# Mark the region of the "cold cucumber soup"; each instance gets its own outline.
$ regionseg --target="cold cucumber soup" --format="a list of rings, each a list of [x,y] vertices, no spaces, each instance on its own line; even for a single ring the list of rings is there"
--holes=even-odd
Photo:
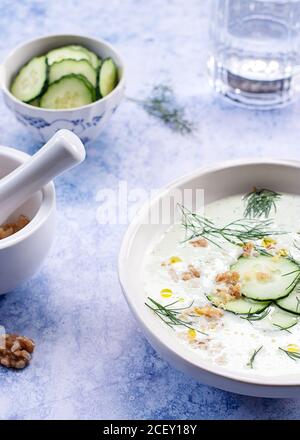
[[[270,189],[254,188],[247,194],[235,195],[206,205],[203,215],[189,211],[183,206],[179,206],[182,217],[181,224],[172,225],[146,256],[143,269],[144,286],[147,298],[145,304],[163,326],[169,329],[171,336],[195,352],[199,357],[232,370],[270,376],[300,372],[300,271],[300,195],[280,194]]]

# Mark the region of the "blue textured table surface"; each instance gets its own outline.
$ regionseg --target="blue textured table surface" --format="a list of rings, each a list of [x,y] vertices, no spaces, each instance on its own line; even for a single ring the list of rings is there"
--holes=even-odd
[[[53,0],[49,2],[36,0],[0,0],[0,55],[1,59],[16,45],[28,39],[49,33],[83,33],[108,40],[124,55],[128,70],[127,94],[134,97],[146,96],[153,84],[170,82],[187,108],[190,117],[197,126],[197,136],[189,137],[175,134],[128,101],[124,101],[99,140],[88,146],[88,158],[81,167],[56,181],[58,201],[58,222],[56,240],[49,256],[39,273],[19,290],[0,298],[0,323],[10,332],[18,332],[33,338],[37,346],[32,365],[21,373],[0,369],[0,418],[20,419],[89,418],[225,419],[300,418],[300,405],[297,400],[257,399],[235,395],[199,384],[171,367],[155,353],[138,328],[123,298],[117,277],[116,262],[124,225],[100,226],[97,221],[97,192],[104,188],[117,189],[119,180],[127,180],[130,189],[161,187],[171,180],[200,166],[226,159],[242,157],[274,157],[299,158],[300,133],[299,126],[300,112],[299,103],[282,110],[270,112],[250,112],[225,104],[212,94],[207,84],[206,71],[208,11],[210,0],[174,0],[166,2],[159,0],[97,0]],[[0,143],[32,153],[39,147],[0,101]]]

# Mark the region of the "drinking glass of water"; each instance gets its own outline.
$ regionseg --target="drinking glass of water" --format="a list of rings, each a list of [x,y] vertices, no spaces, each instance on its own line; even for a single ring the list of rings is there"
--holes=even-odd
[[[291,101],[299,90],[300,54],[300,0],[211,0],[212,4],[211,31],[211,53],[208,65],[212,84],[215,89],[229,99],[246,106],[257,108],[271,108],[282,105]]]

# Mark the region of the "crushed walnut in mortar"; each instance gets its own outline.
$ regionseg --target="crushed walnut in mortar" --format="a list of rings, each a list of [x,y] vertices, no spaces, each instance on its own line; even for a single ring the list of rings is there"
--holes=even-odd
[[[13,223],[8,223],[4,225],[0,226],[0,240],[8,237],[14,234],[22,229],[30,222],[28,218],[24,215],[20,215],[17,221]]]

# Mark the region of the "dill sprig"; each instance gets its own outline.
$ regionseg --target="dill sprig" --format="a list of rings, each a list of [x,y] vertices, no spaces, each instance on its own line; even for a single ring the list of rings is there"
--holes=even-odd
[[[145,111],[150,115],[157,118],[174,131],[183,134],[191,134],[194,129],[192,122],[187,119],[184,107],[178,103],[173,89],[167,85],[162,84],[154,86],[149,97],[144,100],[133,98],[127,98],[131,101],[142,106]]]
[[[264,319],[270,313],[270,309],[268,307],[267,309],[261,312],[262,313],[255,314],[251,314],[251,309],[248,315],[244,317],[242,316],[241,315],[241,319],[245,319],[246,320],[250,323],[252,324],[253,321],[259,321]]]
[[[186,241],[188,241],[201,236],[219,247],[221,247],[218,241],[222,239],[234,245],[241,246],[245,245],[246,242],[265,238],[265,237],[269,236],[282,234],[282,232],[270,230],[270,227],[273,221],[267,220],[256,221],[251,219],[239,219],[231,222],[222,227],[218,227],[209,219],[192,212],[180,204],[179,206],[182,212],[182,223],[188,234]]]
[[[300,281],[300,262],[295,259],[290,253],[286,258],[299,267],[295,270],[284,274],[281,276],[286,276],[290,275],[295,274],[295,276],[289,286],[287,286],[286,290],[288,290],[291,292],[294,290],[299,283]],[[297,311],[299,306],[298,298],[297,300]]]
[[[254,351],[249,360],[247,364],[247,366],[251,368],[252,370],[253,368],[255,359],[258,353],[262,350],[263,346],[263,345],[261,346],[257,349]]]
[[[207,335],[207,334],[195,328],[195,327],[191,321],[188,321],[181,319],[182,311],[190,309],[193,304],[193,301],[188,307],[178,307],[174,308],[173,306],[179,302],[179,300],[175,301],[164,306],[148,296],[149,305],[146,301],[145,305],[149,308],[166,324],[173,329],[176,326],[183,326],[189,329],[196,330],[200,333]]]
[[[297,304],[296,309],[296,313],[300,312],[299,311],[300,305],[300,299],[297,295],[296,298]]]
[[[274,255],[266,250],[264,247],[254,244],[254,250],[260,254],[260,255],[264,256],[268,256],[273,257]]]
[[[272,209],[274,209],[276,213],[276,203],[282,195],[274,191],[263,188],[259,189],[254,186],[253,190],[244,196],[244,199],[247,203],[244,214],[245,217],[259,218],[263,216],[268,219]]]
[[[295,278],[294,279],[292,282],[287,288],[288,289],[294,290],[299,283],[300,281],[300,262],[293,257],[291,253],[289,253],[289,254],[286,258],[290,260],[293,263],[299,267],[295,270],[289,273],[282,275],[285,276],[290,275],[294,273],[295,274]],[[297,242],[295,240],[293,244],[298,251],[300,251],[300,248]],[[300,301],[298,297],[297,298],[297,312],[300,305]],[[298,288],[299,292],[300,292],[300,291]]]
[[[280,350],[290,357],[292,360],[296,361],[300,359],[300,353],[296,352],[291,352],[280,347],[278,347],[279,349]]]
[[[293,280],[290,284],[286,289],[287,290],[291,293],[296,287],[299,284],[300,280],[300,266],[299,269],[296,270],[292,272],[285,274],[281,275],[284,276],[290,275],[294,273],[295,273],[295,276]],[[297,307],[298,309],[298,305],[297,303]]]
[[[298,322],[296,322],[290,325],[285,327],[278,324],[273,323],[274,326],[279,328],[281,332],[282,331],[287,331],[288,333],[292,333],[288,330],[291,328],[295,326]]]

